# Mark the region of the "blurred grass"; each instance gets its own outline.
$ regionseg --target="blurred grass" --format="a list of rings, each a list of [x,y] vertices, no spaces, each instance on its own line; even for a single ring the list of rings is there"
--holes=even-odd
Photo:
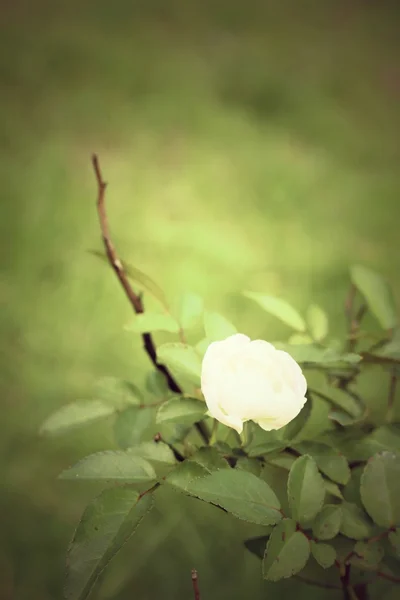
[[[0,48],[1,115],[0,138],[2,294],[1,460],[0,598],[60,599],[66,545],[86,501],[93,495],[93,488],[78,488],[56,481],[57,472],[84,454],[113,444],[108,424],[53,441],[38,440],[37,428],[50,411],[71,400],[88,396],[96,379],[103,374],[129,377],[140,383],[149,367],[138,339],[122,331],[131,312],[112,274],[86,251],[100,248],[90,154],[98,151],[108,185],[108,207],[114,238],[124,258],[156,278],[171,298],[189,289],[203,294],[208,306],[222,311],[244,331],[273,340],[288,332],[238,296],[244,288],[283,294],[301,309],[312,299],[323,303],[331,315],[334,333],[340,333],[348,263],[361,262],[380,269],[392,282],[398,299],[400,291],[398,237],[400,187],[398,31],[396,3],[292,1],[143,1],[19,1],[2,5]],[[111,567],[97,598],[191,598],[190,569],[196,565],[201,576],[202,598],[285,598],[293,585],[267,586],[261,582],[258,562],[240,550],[241,539],[258,531],[188,499],[176,495],[156,504],[158,508]],[[374,371],[363,384],[378,412],[383,379]],[[321,591],[304,588],[304,598],[320,597]]]

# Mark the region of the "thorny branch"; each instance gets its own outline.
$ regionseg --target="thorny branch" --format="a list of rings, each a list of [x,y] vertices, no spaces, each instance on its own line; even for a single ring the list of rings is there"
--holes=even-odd
[[[117,277],[132,307],[136,314],[140,314],[144,312],[144,308],[141,296],[135,293],[130,284],[129,280],[122,263],[111,240],[105,204],[105,195],[107,184],[103,178],[98,157],[96,154],[92,154],[92,163],[98,187],[97,208],[102,236],[107,258]],[[166,366],[158,362],[156,350],[152,337],[150,333],[143,333],[142,336],[144,348],[155,368],[165,375],[170,391],[181,394],[182,390],[169,371]],[[199,422],[194,425],[204,441],[208,445],[209,437],[208,432],[203,422]]]

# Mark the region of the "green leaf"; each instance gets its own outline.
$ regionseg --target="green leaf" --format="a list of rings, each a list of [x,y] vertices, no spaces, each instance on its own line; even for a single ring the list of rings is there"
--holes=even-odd
[[[131,536],[146,514],[151,509],[153,501],[151,494],[146,495],[140,499],[138,491],[126,488],[112,488],[104,491],[87,506],[75,533],[68,551],[67,572],[65,591],[65,599],[70,600],[86,600],[98,578],[110,561]]]
[[[195,347],[196,351],[202,359],[204,357],[205,353],[211,342],[208,338],[203,338],[197,343]]]
[[[181,463],[164,478],[164,483],[173,487],[181,492],[188,493],[188,487],[192,481],[209,475],[209,471],[203,466],[197,462],[190,460],[186,460]]]
[[[143,458],[143,459],[165,464],[175,464],[176,460],[172,451],[169,446],[161,441],[157,442],[153,441],[147,441],[128,448],[127,451],[130,454]]]
[[[199,385],[200,383],[201,368],[202,362],[200,356],[193,347],[182,343],[167,343],[160,346],[157,351],[157,355],[160,362],[171,368],[171,369],[189,376]]]
[[[169,392],[168,384],[167,380],[165,376],[161,371],[154,369],[147,374],[146,381],[146,388],[149,393],[157,397],[165,397]]]
[[[372,270],[363,266],[358,265],[351,267],[351,280],[364,297],[370,310],[384,329],[393,329],[397,324],[397,317],[396,310],[390,290],[385,280],[378,274]]]
[[[286,447],[287,443],[285,439],[283,439],[282,432],[285,429],[279,431],[273,430],[268,432],[253,423],[249,422],[247,424],[251,429],[251,438],[248,444],[245,445],[246,453],[251,457],[262,456],[282,449]]]
[[[51,415],[45,420],[40,429],[40,433],[46,435],[52,435],[62,433],[66,431],[86,425],[110,415],[115,412],[115,407],[105,404],[97,399],[90,401],[79,401],[65,405]]]
[[[196,294],[189,292],[183,295],[178,312],[178,320],[181,326],[185,330],[195,328],[201,322],[204,309],[204,305],[203,298]]]
[[[308,325],[309,330],[313,339],[319,342],[323,340],[328,334],[328,318],[326,313],[318,304],[313,304],[308,307],[307,311],[306,318]]]
[[[259,558],[263,559],[265,552],[267,543],[270,536],[268,535],[264,535],[258,537],[247,539],[244,543],[246,548],[253,554]],[[271,528],[270,527],[272,533],[272,526]]]
[[[313,442],[303,442],[300,444],[295,445],[295,449],[301,453],[310,455],[315,461],[320,471],[332,480],[340,484],[344,485],[349,481],[351,473],[347,460],[340,452],[329,446]]]
[[[400,529],[394,529],[396,530],[390,532],[388,536],[389,541],[397,556],[398,557],[400,558]]]
[[[254,458],[240,457],[237,461],[235,468],[249,472],[253,474],[258,477],[261,475],[262,467],[260,461]]]
[[[355,544],[354,551],[357,554],[351,558],[351,563],[361,568],[370,567],[377,567],[383,559],[384,555],[384,550],[382,546],[377,542],[371,543],[360,541]]]
[[[204,312],[204,326],[206,337],[210,342],[223,340],[237,333],[237,328],[224,317],[218,313],[214,312]]]
[[[156,419],[157,424],[174,421],[178,421],[186,425],[190,425],[204,418],[207,410],[205,403],[193,398],[185,397],[181,397],[179,398],[173,398],[161,404],[157,412]]]
[[[148,276],[140,270],[124,261],[121,261],[124,270],[129,279],[142,291],[148,292],[151,296],[159,302],[163,307],[167,309],[168,305],[164,294],[160,287]],[[95,251],[90,251],[90,253],[98,257],[108,263],[108,259],[103,252]]]
[[[136,333],[144,333],[156,331],[164,331],[172,333],[177,333],[180,329],[179,325],[175,319],[171,315],[163,313],[154,313],[146,311],[148,312],[135,315],[133,320],[125,326],[125,330]]]
[[[326,492],[327,493],[337,498],[342,500],[343,496],[338,485],[327,479],[323,478],[324,480],[324,484]]]
[[[335,563],[336,557],[336,551],[334,547],[328,544],[321,543],[317,543],[313,541],[311,543],[311,552],[313,556],[320,566],[325,569],[329,568]]]
[[[302,345],[313,344],[314,342],[313,338],[306,334],[296,333],[295,333],[290,336],[288,340],[288,344],[293,345]]]
[[[328,540],[333,538],[339,533],[342,517],[341,505],[326,504],[316,518],[313,524],[313,535],[319,540]]]
[[[190,457],[189,461],[194,461],[202,466],[209,474],[217,470],[230,468],[227,461],[221,456],[216,448],[210,447],[203,447],[198,450]]]
[[[313,520],[322,508],[325,496],[325,488],[323,479],[319,472],[315,460],[309,456],[305,455],[296,460],[291,467],[288,480],[288,497],[293,519],[297,521],[301,524],[306,524]]]
[[[340,531],[343,535],[351,539],[359,540],[367,538],[372,534],[372,528],[364,512],[356,504],[347,502],[342,502],[342,519]]]
[[[290,519],[283,519],[273,530],[268,542],[263,563],[263,574],[264,578],[270,581],[276,581],[293,576],[304,568],[310,556],[310,544],[304,533],[296,530],[296,523]]]
[[[130,382],[109,376],[106,376],[101,378],[96,382],[93,395],[100,400],[115,407],[116,409],[121,410],[129,406],[138,405],[144,400],[141,392],[135,385]]]
[[[276,317],[290,327],[300,332],[306,332],[306,324],[303,318],[296,309],[291,306],[288,302],[280,298],[259,293],[249,291],[244,292],[244,296],[255,301],[263,309],[270,314]]]
[[[279,522],[281,517],[279,500],[268,484],[251,473],[234,469],[221,469],[203,477],[192,479],[186,486],[187,493],[204,501],[220,506],[238,518],[249,522],[264,525],[270,525]]]
[[[63,471],[59,476],[60,479],[121,481],[127,483],[136,483],[150,481],[156,478],[156,474],[151,464],[142,458],[125,451],[104,451],[89,455],[70,468]]]
[[[114,433],[115,439],[119,447],[123,448],[127,448],[140,442],[143,438],[145,434],[154,421],[155,408],[148,406],[150,407],[131,407],[123,411],[117,415],[114,425]]]
[[[298,415],[281,430],[281,434],[282,438],[286,440],[291,441],[298,437],[306,425],[310,418],[312,409],[312,400],[309,398],[303,407]]]
[[[361,480],[361,498],[364,506],[368,513],[377,525],[386,528],[392,527],[400,524],[400,455],[390,452],[381,452],[370,458],[365,467]]]
[[[325,348],[317,346],[313,344],[290,344],[277,342],[273,345],[278,349],[283,350],[290,354],[298,364],[314,365],[313,364],[326,366],[339,365],[351,365],[356,364],[361,361],[361,356],[354,353],[343,354],[332,348]]]

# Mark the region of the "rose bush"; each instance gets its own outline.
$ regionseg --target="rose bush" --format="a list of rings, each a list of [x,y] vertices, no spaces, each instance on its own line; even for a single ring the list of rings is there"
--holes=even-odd
[[[300,367],[288,353],[277,349],[271,344],[262,340],[251,340],[247,335],[235,334],[221,341],[212,342],[207,349],[202,364],[201,387],[210,415],[217,420],[241,433],[245,422],[251,420],[267,431],[282,428],[297,416],[305,404],[307,383]]]

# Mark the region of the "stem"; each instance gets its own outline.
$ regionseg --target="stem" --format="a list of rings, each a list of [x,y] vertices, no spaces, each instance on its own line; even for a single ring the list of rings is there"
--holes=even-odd
[[[194,594],[194,600],[200,600],[200,593],[198,581],[198,575],[196,569],[193,569],[191,574],[193,590]]]
[[[396,393],[397,381],[397,376],[395,370],[396,369],[392,369],[390,380],[388,396],[388,402],[387,407],[386,420],[390,423],[393,417],[393,413],[395,397]]]
[[[129,282],[129,280],[122,263],[111,240],[107,215],[105,207],[105,195],[107,184],[103,178],[98,157],[95,153],[92,156],[92,163],[98,187],[97,206],[101,232],[107,258],[119,281],[135,313],[140,314],[144,313],[144,307],[141,295],[135,293]],[[151,334],[148,332],[142,334],[143,345],[146,353],[157,370],[163,373],[167,381],[168,386],[171,391],[175,393],[182,393],[182,390],[169,371],[166,366],[159,362],[158,363],[156,349]],[[194,425],[205,443],[208,444],[209,436],[206,426],[203,423],[199,422]]]

